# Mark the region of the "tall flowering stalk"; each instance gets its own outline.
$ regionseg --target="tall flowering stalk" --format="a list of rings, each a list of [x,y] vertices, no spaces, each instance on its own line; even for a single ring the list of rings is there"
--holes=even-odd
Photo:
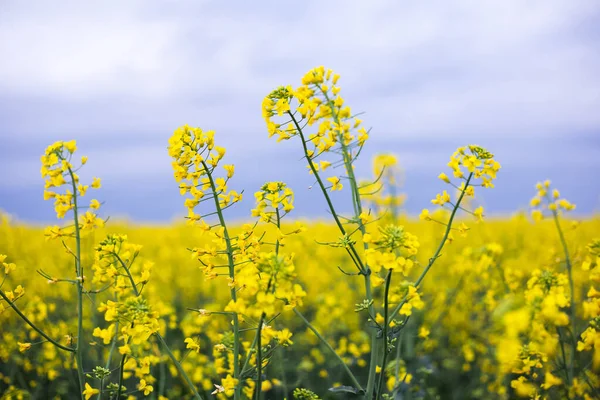
[[[79,386],[82,391],[85,385],[84,359],[85,347],[83,328],[84,271],[81,261],[81,239],[82,233],[104,225],[104,221],[97,216],[94,211],[100,207],[100,203],[94,199],[89,203],[89,207],[83,207],[78,204],[80,197],[84,197],[90,187],[96,189],[100,187],[100,180],[96,177],[90,185],[81,184],[77,170],[87,162],[87,157],[82,157],[79,165],[76,169],[72,163],[73,156],[77,148],[75,141],[64,142],[60,141],[47,147],[44,154],[41,158],[41,174],[45,181],[44,200],[54,199],[54,206],[57,218],[64,219],[71,212],[73,224],[65,227],[53,226],[45,229],[46,239],[56,239],[61,238],[63,246],[74,259],[74,271],[75,279],[55,279],[42,270],[37,272],[48,279],[49,284],[63,282],[73,284],[77,287],[77,337],[75,347],[70,346],[74,340],[70,339],[69,346],[65,346],[52,339],[33,323],[13,304],[16,299],[24,295],[24,291],[20,285],[14,292],[6,294],[0,290],[0,295],[22,319],[44,338],[60,349],[73,352],[75,356]],[[75,250],[72,250],[66,239],[73,238],[75,242]],[[83,208],[88,208],[86,212],[82,213]]]
[[[41,174],[46,180],[44,195],[45,200],[53,199],[57,218],[62,219],[71,213],[73,222],[64,226],[53,225],[43,230],[47,240],[61,240],[63,246],[74,261],[74,279],[58,278],[52,273],[41,269],[37,271],[51,285],[68,283],[77,287],[77,334],[76,339],[67,334],[68,342],[66,346],[53,339],[41,329],[16,306],[15,301],[24,295],[24,289],[19,285],[15,290],[5,293],[0,289],[0,295],[21,318],[45,340],[37,343],[22,343],[21,348],[26,352],[33,345],[48,341],[59,349],[73,353],[75,357],[81,398],[89,399],[93,396],[119,398],[126,391],[125,380],[126,370],[133,370],[138,378],[137,389],[127,393],[141,392],[146,396],[153,392],[154,377],[150,374],[150,367],[158,361],[152,354],[153,349],[149,339],[154,335],[162,344],[162,348],[172,359],[185,380],[191,384],[181,367],[159,333],[159,315],[142,295],[142,290],[149,281],[152,264],[145,262],[140,266],[136,262],[142,246],[129,243],[125,235],[110,234],[95,247],[94,262],[86,277],[82,260],[82,237],[95,229],[103,227],[105,222],[96,213],[102,204],[94,198],[84,207],[81,198],[87,194],[89,189],[98,189],[101,185],[100,178],[94,178],[89,186],[80,182],[78,171],[87,161],[87,157],[81,157],[79,166],[75,167],[73,162],[76,145],[75,141],[65,142],[57,142],[48,147],[41,159],[42,163]],[[102,344],[109,347],[107,361],[93,368],[84,366],[84,359],[88,365],[93,363],[92,352],[86,346],[84,327],[84,295],[94,303],[96,297],[108,292],[113,294],[112,300],[102,301],[98,307],[109,327],[95,326],[91,336],[100,339]],[[116,368],[112,365],[113,355],[118,352],[122,356]],[[6,274],[14,269],[12,264],[5,264]],[[201,398],[192,385],[192,390],[196,398]],[[75,249],[70,248],[73,240],[75,244]],[[100,347],[100,343],[90,342]],[[116,379],[112,375],[117,370]],[[6,257],[0,256],[2,262]],[[91,384],[88,380],[97,381]]]
[[[264,372],[275,349],[292,344],[291,333],[288,329],[276,330],[271,326],[281,313],[300,304],[306,293],[295,281],[293,255],[279,254],[286,237],[304,231],[300,224],[287,233],[281,225],[282,220],[293,208],[293,192],[282,182],[268,182],[255,195],[257,203],[252,215],[267,223],[275,225],[276,235],[274,242],[263,242],[265,234],[258,236],[255,232],[258,223],[244,226],[241,233],[233,236],[228,230],[223,211],[242,199],[242,194],[226,188],[229,180],[234,174],[234,165],[223,165],[225,177],[216,177],[216,170],[226,150],[214,145],[214,132],[185,126],[176,130],[170,141],[169,152],[174,159],[173,166],[181,194],[190,196],[184,201],[189,213],[186,218],[190,225],[197,226],[211,236],[213,245],[190,249],[192,256],[200,262],[206,278],[210,280],[226,276],[230,290],[230,301],[222,311],[196,310],[202,315],[220,314],[232,317],[233,339],[215,345],[217,370],[226,374],[219,384],[215,384],[214,394],[223,393],[238,399],[244,394],[248,397],[260,397]],[[243,358],[241,353],[243,332],[255,331],[254,337]],[[213,203],[215,211],[199,215],[195,209],[205,201]],[[274,245],[273,251],[262,251],[261,246]],[[218,221],[211,225],[206,219],[216,215]],[[193,338],[187,338],[188,348],[196,346]],[[251,326],[242,329],[242,325],[248,322]],[[258,321],[255,327],[251,321]]]
[[[371,236],[367,231],[366,226],[371,218],[370,213],[364,210],[362,199],[372,184],[365,185],[362,192],[355,176],[354,164],[369,136],[360,119],[356,118],[340,95],[339,75],[323,67],[317,67],[303,76],[301,86],[295,89],[290,86],[281,87],[271,92],[263,101],[262,108],[269,136],[277,136],[279,141],[296,137],[300,140],[309,171],[315,178],[342,236],[338,242],[326,243],[331,246],[344,248],[357,268],[358,274],[364,276],[365,302],[357,307],[357,311],[366,311],[375,326],[371,328],[371,357],[366,388],[357,387],[348,391],[363,392],[366,399],[382,396],[381,390],[376,389],[377,364],[382,356],[385,362],[389,349],[388,326],[392,322],[397,325],[394,318],[405,305],[420,304],[417,289],[424,277],[440,254],[452,228],[452,223],[465,195],[473,195],[472,180],[480,179],[483,187],[490,187],[500,166],[486,150],[476,146],[459,149],[453,156],[450,163],[456,178],[464,180],[458,187],[459,197],[453,205],[447,192],[433,202],[442,206],[449,202],[453,207],[445,234],[436,252],[415,283],[409,286],[404,297],[388,316],[388,309],[392,271],[397,266],[403,269],[406,277],[414,261],[409,257],[414,257],[419,243],[400,227],[392,226],[382,234],[382,240],[388,247],[375,243],[375,249],[370,248]],[[341,190],[345,182],[349,184],[354,213],[351,217],[343,217],[336,210],[328,192]],[[375,300],[373,288],[386,282],[384,294],[384,319],[380,322],[375,314]],[[345,175],[323,178],[322,174],[331,166],[343,166]],[[357,233],[362,236],[363,249],[360,253],[356,246],[357,240],[352,236]],[[374,275],[382,266],[390,271],[385,277]],[[480,208],[471,213],[481,218],[484,211]],[[346,225],[355,225],[356,229],[347,232]],[[323,159],[324,155],[335,156],[333,161]],[[405,255],[399,250],[403,247],[409,249]],[[468,176],[464,175],[462,168],[468,169]],[[379,347],[383,338],[383,348]],[[446,176],[447,183],[452,184]]]
[[[563,251],[564,257],[564,263],[567,274],[569,293],[569,298],[564,297],[563,301],[558,302],[558,306],[565,306],[567,302],[569,308],[567,320],[570,322],[570,338],[568,342],[563,333],[565,326],[561,327],[562,324],[557,324],[557,331],[560,337],[561,347],[565,342],[570,344],[569,358],[567,359],[566,353],[563,346],[561,349],[565,374],[565,378],[568,385],[572,384],[575,378],[575,356],[577,352],[577,340],[578,334],[576,328],[576,320],[575,291],[571,257],[565,236],[561,225],[559,215],[563,212],[573,211],[577,206],[561,196],[559,190],[552,188],[549,180],[536,184],[537,194],[531,199],[530,204],[533,208],[532,212],[532,216],[535,221],[541,221],[548,213],[555,225]],[[550,295],[545,298],[551,298]]]
[[[89,210],[80,216],[79,197],[84,197],[90,186],[81,184],[72,162],[72,157],[77,148],[74,140],[69,142],[57,142],[47,148],[41,159],[42,163],[41,174],[46,181],[44,195],[44,199],[54,199],[54,206],[58,219],[64,218],[68,212],[72,210],[73,226],[63,229],[56,226],[46,230],[47,234],[50,238],[56,238],[66,236],[74,238],[75,242],[75,252],[68,250],[74,258],[77,293],[77,309],[78,313],[76,355],[78,376],[80,387],[83,388],[85,382],[83,361],[84,353],[83,324],[83,308],[84,272],[81,260],[81,232],[103,226],[105,222],[93,212],[101,206],[97,200],[92,200],[89,205]],[[101,184],[99,178],[94,178],[91,187],[96,190]],[[88,157],[81,157],[80,166],[86,163]],[[69,187],[61,193],[60,188],[64,186]]]
[[[261,221],[274,225],[276,234],[273,251],[259,253],[254,263],[255,271],[246,268],[246,275],[242,280],[249,286],[258,279],[258,287],[255,294],[260,316],[254,341],[256,345],[256,358],[254,362],[256,369],[256,389],[254,399],[261,399],[263,372],[270,355],[278,345],[285,346],[292,344],[290,331],[286,329],[275,331],[270,325],[282,312],[292,309],[302,304],[302,299],[307,295],[300,285],[296,283],[295,266],[293,260],[294,254],[281,254],[280,251],[288,237],[305,231],[304,225],[297,223],[294,228],[286,231],[282,226],[282,221],[293,209],[294,192],[283,182],[268,182],[262,186],[260,191],[255,193],[256,203],[256,208],[252,210],[252,215],[260,218]],[[269,325],[265,324],[268,319]]]
[[[228,191],[227,183],[234,174],[234,165],[223,165],[223,171],[226,177],[216,177],[217,167],[225,154],[225,149],[214,144],[214,131],[204,131],[199,128],[184,126],[175,131],[169,142],[168,152],[173,159],[174,176],[179,185],[181,194],[190,196],[185,200],[185,205],[188,210],[187,220],[190,225],[198,226],[213,237],[215,245],[205,248],[196,248],[191,251],[204,266],[205,273],[210,279],[219,276],[219,269],[226,268],[229,282],[231,300],[236,303],[237,297],[234,252],[234,246],[223,213],[228,208],[242,199],[242,194],[232,190]],[[240,398],[239,384],[240,374],[240,323],[237,312],[232,314],[234,338],[233,343],[233,375],[226,381],[227,391],[234,391],[236,399]],[[195,210],[198,205],[204,202],[210,202],[214,204],[214,211],[206,214],[197,214]],[[214,215],[218,217],[218,223],[210,226],[204,219]],[[225,258],[224,264],[220,264],[223,257]],[[211,260],[205,262],[207,258]]]
[[[375,156],[372,164],[374,180],[365,182],[360,184],[360,192],[365,203],[377,218],[388,219],[395,222],[398,218],[400,210],[406,199],[406,195],[400,192],[402,181],[403,170],[401,168],[398,159],[395,155],[387,153],[383,153]]]
[[[344,100],[339,94],[340,88],[336,86],[339,76],[321,66],[308,72],[302,79],[302,85],[295,90],[290,87],[281,87],[270,93],[263,101],[263,113],[270,136],[277,135],[279,140],[286,140],[297,136],[301,142],[310,173],[314,175],[327,203],[331,213],[342,235],[339,246],[345,248],[359,272],[363,276],[369,312],[374,315],[373,297],[370,271],[369,266],[364,263],[354,241],[342,222],[343,217],[337,212],[328,191],[337,191],[343,188],[342,178],[347,180],[351,189],[354,216],[347,219],[358,225],[358,232],[365,233],[364,219],[368,216],[363,213],[358,184],[354,174],[353,162],[357,159],[368,136],[368,132],[362,125],[362,121],[352,116],[351,109],[344,105]],[[374,388],[374,374],[377,358],[376,348],[378,343],[376,330],[371,330],[372,349],[370,368],[371,372],[366,391],[368,397],[372,396]],[[320,174],[333,165],[343,166],[347,175],[343,178],[335,175],[324,179]],[[333,156],[338,159],[332,161],[323,159],[323,155]],[[317,126],[316,132],[309,135],[305,131]],[[283,122],[272,120],[275,116],[284,118]],[[364,243],[364,248],[368,249],[368,244]],[[292,110],[292,104],[297,108]]]

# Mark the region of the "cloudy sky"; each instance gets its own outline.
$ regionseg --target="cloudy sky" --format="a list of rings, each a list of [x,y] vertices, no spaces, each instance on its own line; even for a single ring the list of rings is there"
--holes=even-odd
[[[139,221],[170,221],[184,213],[166,151],[168,136],[182,123],[217,130],[217,140],[228,149],[228,161],[236,164],[238,173],[231,185],[250,194],[266,180],[285,180],[297,191],[298,215],[325,216],[325,208],[308,175],[297,142],[277,143],[267,137],[260,112],[262,97],[281,83],[296,85],[305,71],[322,64],[341,74],[342,95],[355,111],[364,111],[365,124],[372,127],[371,140],[357,169],[362,176],[370,175],[370,157],[381,151],[397,152],[406,172],[407,210],[416,214],[442,186],[436,179],[455,147],[473,142],[488,147],[504,166],[496,189],[485,193],[481,200],[492,213],[503,214],[526,207],[536,181],[550,178],[584,215],[600,211],[600,28],[600,4],[596,1],[521,0],[479,1],[237,1],[39,1],[3,0],[0,7],[0,208],[23,220],[43,222],[52,219],[52,204],[43,202],[38,158],[46,145],[56,140],[77,139],[80,151],[90,157],[85,176],[102,176],[103,188],[98,197],[107,202],[106,213]],[[242,219],[251,206],[249,199],[230,215]]]

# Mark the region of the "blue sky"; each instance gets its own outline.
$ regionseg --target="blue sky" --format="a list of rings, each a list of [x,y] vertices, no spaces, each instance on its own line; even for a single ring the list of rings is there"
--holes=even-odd
[[[235,2],[177,1],[27,2],[3,0],[0,10],[0,174],[0,208],[25,221],[52,221],[52,205],[42,200],[43,183],[39,175],[39,156],[52,141],[77,139],[81,153],[90,156],[86,174],[103,177],[103,189],[97,197],[106,202],[105,213],[141,221],[168,222],[184,214],[166,151],[167,139],[176,127],[185,123],[217,131],[217,140],[228,149],[227,160],[236,164],[238,172],[232,186],[251,194],[266,180],[285,180],[297,192],[297,216],[327,216],[319,193],[307,188],[312,184],[296,142],[278,143],[268,139],[260,113],[262,97],[281,83],[296,85],[305,71],[320,64],[340,72],[343,96],[355,111],[365,111],[364,123],[373,128],[370,141],[357,168],[360,176],[370,176],[370,157],[379,152],[396,152],[405,170],[408,212],[417,214],[442,187],[436,176],[443,170],[451,152],[460,145],[475,143],[488,147],[503,165],[496,189],[485,193],[481,200],[492,214],[504,214],[526,207],[536,181],[550,178],[584,215],[600,211],[600,53],[600,31],[595,25],[600,18],[600,3],[593,1],[371,1]],[[243,219],[251,206],[250,195],[230,216]]]

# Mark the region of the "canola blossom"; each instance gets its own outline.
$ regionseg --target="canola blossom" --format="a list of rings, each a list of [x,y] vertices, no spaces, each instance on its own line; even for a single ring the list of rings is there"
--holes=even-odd
[[[593,399],[600,395],[600,222],[596,217],[576,222],[567,215],[576,207],[547,181],[535,185],[530,217],[522,212],[503,220],[488,218],[479,198],[492,194],[501,166],[490,151],[474,144],[457,148],[438,177],[440,189],[416,219],[405,215],[400,162],[392,153],[375,156],[371,172],[354,167],[372,133],[344,101],[337,73],[319,66],[305,73],[297,87],[283,85],[267,94],[261,104],[266,136],[293,142],[330,214],[330,222],[301,222],[295,211],[295,191],[281,178],[256,188],[243,188],[217,132],[183,124],[165,141],[173,170],[173,189],[180,191],[185,218],[173,226],[132,226],[101,217],[102,203],[101,178],[82,183],[78,175],[89,159],[78,154],[75,140],[50,144],[41,158],[44,200],[52,201],[58,222],[45,228],[25,225],[1,215],[0,225],[0,391],[2,398],[161,399],[284,399],[358,398]],[[228,208],[239,206],[246,190],[253,190],[254,203],[245,223],[230,222]],[[339,204],[345,195],[352,208],[346,213]]]

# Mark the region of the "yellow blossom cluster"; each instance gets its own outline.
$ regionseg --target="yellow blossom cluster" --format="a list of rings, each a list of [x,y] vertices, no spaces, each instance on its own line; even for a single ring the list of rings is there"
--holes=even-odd
[[[548,211],[552,214],[555,214],[562,210],[566,211],[570,211],[575,209],[577,206],[566,199],[561,197],[560,191],[556,189],[552,189],[550,180],[546,180],[543,182],[538,182],[536,185],[537,194],[531,199],[530,204],[532,208],[531,214],[533,219],[536,221],[542,220]]]
[[[485,188],[494,188],[493,183],[501,166],[494,158],[492,154],[482,147],[472,145],[458,148],[453,154],[448,164],[452,171],[453,179],[443,172],[437,177],[444,182],[457,190],[456,198],[453,200],[452,196],[445,190],[437,194],[435,198],[431,200],[432,204],[442,207],[448,206],[452,209],[451,220],[453,219],[455,214],[458,209],[457,205],[463,200],[467,202],[475,197],[475,187],[479,186]],[[445,225],[441,220],[428,209],[423,209],[420,215],[421,220],[436,222]],[[471,211],[463,207],[459,208],[474,216],[478,221],[482,221],[484,216],[484,208],[480,206]],[[464,222],[452,230],[459,232],[462,236],[466,236],[466,232],[470,229]],[[454,238],[451,231],[447,237],[451,242]],[[456,184],[453,180],[458,179],[460,183]]]
[[[100,178],[94,178],[91,184],[87,185],[81,183],[77,172],[80,167],[86,164],[88,157],[81,157],[79,167],[75,168],[72,163],[74,154],[77,149],[75,140],[67,142],[58,141],[47,147],[44,154],[41,158],[41,174],[45,181],[44,200],[54,199],[54,206],[57,218],[62,219],[71,210],[76,210],[78,206],[78,197],[84,197],[90,188],[97,189],[101,187]],[[93,198],[89,204],[89,210],[80,216],[81,229],[89,229],[102,226],[104,221],[98,218],[94,211],[100,208],[100,202]],[[57,227],[47,229],[47,236],[52,239],[68,234]],[[65,185],[64,192],[59,191]]]
[[[278,135],[278,141],[285,140],[297,136],[301,138],[311,175],[324,170],[340,162],[320,159],[322,155],[328,153],[336,155],[342,153],[342,161],[352,182],[354,173],[350,169],[350,165],[359,154],[369,136],[367,129],[362,126],[362,121],[354,115],[339,93],[341,89],[337,84],[340,77],[330,69],[320,66],[307,72],[301,80],[301,85],[294,89],[290,86],[278,87],[263,99],[262,111],[270,137],[274,135]],[[343,186],[340,176],[332,176],[327,178],[330,184],[329,189],[333,191],[341,190]],[[307,133],[312,129],[314,133]]]
[[[210,226],[206,224],[202,215],[196,214],[195,209],[201,202],[210,201],[216,201],[223,210],[233,204],[242,200],[242,194],[234,190],[227,191],[228,180],[233,177],[235,170],[234,165],[223,165],[224,177],[218,177],[214,176],[217,167],[224,156],[226,151],[223,147],[215,146],[214,139],[215,131],[204,131],[199,128],[195,128],[185,125],[176,129],[169,140],[168,152],[173,159],[174,179],[178,182],[181,195],[189,195],[184,202],[188,211],[187,220],[192,225],[199,225],[202,229],[209,230]],[[205,197],[208,191],[209,196]]]
[[[367,262],[373,273],[377,274],[373,279],[373,285],[376,287],[384,283],[384,278],[378,274],[382,271],[392,270],[398,272],[405,277],[409,276],[414,265],[414,260],[419,247],[417,236],[405,231],[404,226],[388,225],[383,227],[378,227],[378,232],[373,234],[367,233],[363,236],[363,241],[371,246],[365,250],[365,254]]]
[[[374,213],[383,217],[388,212],[393,219],[398,216],[400,207],[406,202],[406,195],[401,192],[401,187],[403,171],[401,170],[398,159],[394,154],[385,154],[379,154],[374,157],[372,166],[374,180],[370,182],[365,182],[360,185],[360,192],[363,197],[366,204],[370,206]]]

